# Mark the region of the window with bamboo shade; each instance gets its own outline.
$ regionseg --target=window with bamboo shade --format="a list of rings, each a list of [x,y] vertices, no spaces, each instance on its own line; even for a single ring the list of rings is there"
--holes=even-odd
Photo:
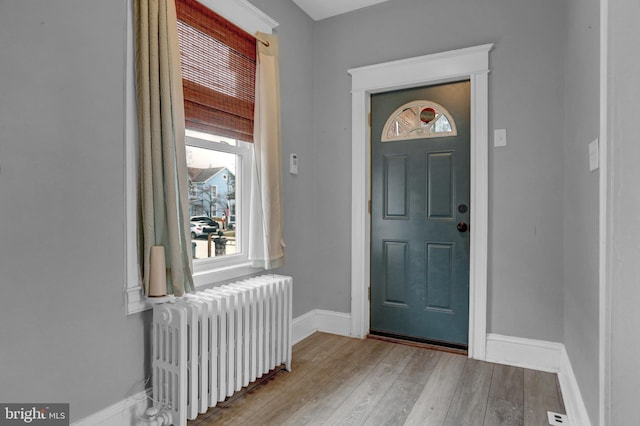
[[[249,142],[253,142],[253,119],[255,92],[256,50],[256,38],[252,36],[195,0],[176,0],[176,6],[178,25],[178,35],[181,58],[184,98],[185,125],[187,129]]]

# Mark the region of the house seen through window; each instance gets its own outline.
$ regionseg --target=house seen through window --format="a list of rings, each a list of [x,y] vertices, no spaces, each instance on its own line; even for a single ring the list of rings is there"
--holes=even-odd
[[[243,181],[242,171],[249,167],[251,145],[245,142],[219,136],[186,130],[186,152],[189,192],[189,204],[190,226],[194,260],[237,254],[242,252],[243,246],[242,237],[243,227],[241,211],[243,204],[244,187],[249,183]]]

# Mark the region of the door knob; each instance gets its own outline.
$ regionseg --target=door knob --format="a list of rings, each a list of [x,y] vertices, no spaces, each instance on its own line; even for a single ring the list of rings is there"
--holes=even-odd
[[[469,226],[464,222],[459,222],[457,225],[457,230],[462,233],[467,231],[469,228]]]

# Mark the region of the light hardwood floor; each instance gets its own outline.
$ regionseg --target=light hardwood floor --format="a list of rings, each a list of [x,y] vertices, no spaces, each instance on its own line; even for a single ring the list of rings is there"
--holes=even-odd
[[[283,371],[241,396],[221,404],[189,422],[189,426],[228,425],[413,425],[481,426],[506,425],[548,426],[547,411],[565,413],[556,375],[547,373],[471,360],[465,356],[417,347],[369,339],[362,340],[322,333],[316,333],[294,346],[292,372]]]

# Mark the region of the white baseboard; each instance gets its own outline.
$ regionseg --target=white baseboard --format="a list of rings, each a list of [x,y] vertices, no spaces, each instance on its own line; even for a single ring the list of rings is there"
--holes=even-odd
[[[73,423],[72,426],[134,426],[139,425],[138,418],[144,415],[145,411],[148,407],[148,396],[146,391],[142,391],[110,406],[100,411]]]
[[[565,347],[560,343],[520,338],[495,334],[487,334],[486,361],[541,371],[557,373],[568,419],[572,426],[591,426],[584,402]]]
[[[559,373],[561,365],[561,350],[565,347],[559,343],[514,337],[495,334],[488,334],[486,346],[486,361],[507,365],[549,372]]]
[[[321,310],[314,310],[293,319],[292,330],[292,341],[294,345],[317,331],[346,336],[350,336],[351,319],[351,315],[347,313],[343,313]]]
[[[566,349],[563,344],[561,354],[561,365],[558,377],[564,400],[566,410],[572,425],[591,426],[591,424],[579,387],[578,383],[576,378]]]

